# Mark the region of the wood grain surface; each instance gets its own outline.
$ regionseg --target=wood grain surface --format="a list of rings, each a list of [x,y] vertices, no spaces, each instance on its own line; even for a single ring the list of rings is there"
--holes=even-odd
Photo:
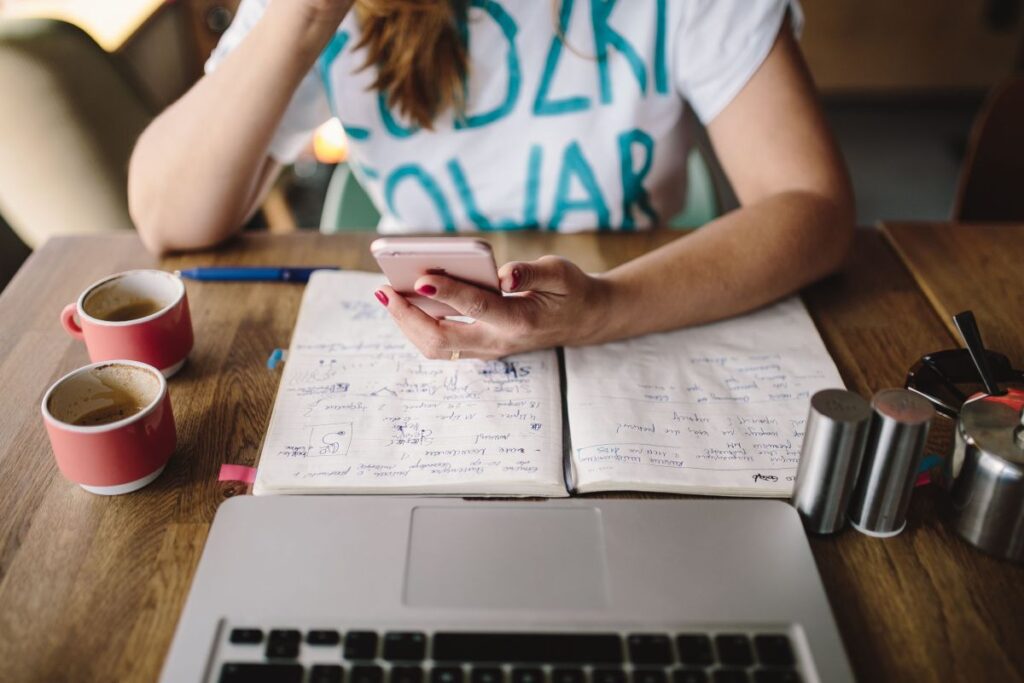
[[[1008,355],[1016,368],[1024,367],[1024,225],[1016,224],[962,225],[939,223],[886,223],[881,227],[891,243],[956,340],[960,343],[952,321],[953,315],[964,310],[973,310],[987,346]]]
[[[163,475],[140,493],[110,498],[92,496],[59,476],[39,416],[39,401],[46,388],[61,375],[89,362],[83,345],[68,338],[57,323],[60,310],[91,283],[112,272],[141,267],[179,268],[217,264],[326,264],[376,270],[367,250],[372,234],[327,236],[303,234],[290,236],[248,235],[216,252],[157,260],[146,254],[134,235],[55,238],[34,254],[0,299],[0,681],[149,681],[157,679],[215,510],[236,488],[215,481],[221,463],[255,464],[280,377],[264,365],[271,348],[287,347],[302,293],[302,286],[273,283],[187,283],[197,344],[186,367],[169,382],[180,445]],[[945,497],[940,490],[921,489],[912,503],[908,530],[894,540],[878,541],[850,531],[810,541],[855,671],[862,681],[1013,681],[1024,677],[1024,569],[988,558],[957,539],[944,525]],[[907,367],[922,353],[953,345],[950,335],[882,237],[873,230],[862,231],[844,272],[810,288],[804,297],[849,387],[866,394],[901,383]],[[490,235],[499,261],[556,253],[571,257],[587,270],[600,271],[678,236],[674,232],[636,235]],[[948,430],[938,428],[933,448],[948,448]]]

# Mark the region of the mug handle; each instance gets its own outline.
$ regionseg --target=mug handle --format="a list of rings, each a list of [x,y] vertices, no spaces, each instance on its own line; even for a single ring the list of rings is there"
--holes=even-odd
[[[77,305],[73,303],[67,305],[63,310],[60,317],[61,323],[67,333],[74,338],[80,340],[84,340],[83,330],[75,319],[75,315],[77,310]]]

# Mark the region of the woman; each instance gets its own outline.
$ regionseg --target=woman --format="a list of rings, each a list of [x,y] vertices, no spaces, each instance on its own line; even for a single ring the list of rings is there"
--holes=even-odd
[[[283,164],[293,161],[317,125],[335,112],[349,133],[353,168],[382,212],[381,232],[535,228],[566,231],[647,229],[663,223],[681,208],[687,143],[681,117],[688,105],[702,121],[742,206],[691,234],[599,276],[586,274],[569,261],[554,257],[504,265],[499,273],[503,290],[524,295],[505,298],[441,276],[423,276],[416,289],[478,320],[472,324],[432,320],[387,286],[376,294],[411,341],[427,356],[493,358],[542,347],[596,343],[706,322],[756,308],[827,274],[839,265],[853,236],[852,199],[848,180],[789,25],[799,23],[800,9],[785,0],[365,0],[243,0],[237,18],[207,65],[208,75],[143,133],[131,162],[129,192],[132,213],[145,244],[155,252],[207,247],[228,238],[255,210]]]

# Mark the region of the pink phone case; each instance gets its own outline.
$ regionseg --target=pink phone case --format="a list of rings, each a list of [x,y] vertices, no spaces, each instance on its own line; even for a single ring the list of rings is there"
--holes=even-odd
[[[447,305],[415,293],[414,288],[415,281],[425,274],[440,274],[496,292],[501,291],[492,251],[488,243],[480,239],[459,237],[378,238],[371,245],[371,251],[393,288],[426,313],[436,318],[462,315]]]

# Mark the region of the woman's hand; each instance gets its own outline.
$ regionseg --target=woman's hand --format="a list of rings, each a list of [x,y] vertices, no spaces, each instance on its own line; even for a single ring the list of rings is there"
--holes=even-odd
[[[419,294],[448,305],[476,322],[469,323],[434,319],[409,302],[388,285],[376,293],[405,335],[429,359],[451,359],[457,351],[460,358],[494,359],[521,352],[562,345],[581,345],[597,341],[611,309],[609,283],[601,278],[588,275],[568,260],[553,256],[546,256],[531,262],[512,262],[499,269],[501,288],[512,296],[505,296],[440,275],[425,275],[416,281],[415,288]]]

